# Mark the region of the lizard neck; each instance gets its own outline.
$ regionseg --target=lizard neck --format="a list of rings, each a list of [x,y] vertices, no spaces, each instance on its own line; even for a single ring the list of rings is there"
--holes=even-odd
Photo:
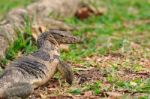
[[[60,55],[59,48],[58,47],[59,45],[55,39],[51,38],[46,38],[49,37],[45,34],[42,35],[38,38],[37,43],[39,50],[38,52],[41,53],[35,56],[40,57],[42,57],[44,60],[44,55],[43,53],[42,55],[43,51],[47,53],[46,55],[50,57],[49,58],[50,62],[54,60],[55,59],[57,59],[57,61]]]
[[[58,51],[58,45],[56,45],[47,41],[43,42],[45,43],[39,48],[42,49],[43,49],[49,52],[49,51],[56,50]]]
[[[49,51],[50,50],[57,50],[58,49],[58,45],[59,45],[57,41],[51,36],[48,35],[48,33],[44,33],[40,36],[39,37],[37,40],[37,45],[40,50],[42,48],[47,50]]]
[[[44,45],[40,46],[40,48],[35,52],[31,54],[32,56],[36,58],[40,58],[42,62],[44,59],[44,61],[48,61],[51,62],[55,60],[55,59],[58,60],[59,60],[60,53],[58,47],[55,45],[48,42],[46,43],[45,41]]]
[[[44,35],[42,35],[38,38],[37,43],[37,45],[39,49],[43,49],[47,51],[56,50],[58,50],[58,45],[59,45],[56,40],[51,39],[53,40],[49,41],[51,40],[44,40],[47,38],[41,37]]]
[[[42,45],[40,49],[41,49],[47,52],[47,54],[48,52],[50,56],[59,56],[60,54],[59,55],[59,50],[58,45],[51,43],[47,41],[46,42],[45,40],[44,45]]]

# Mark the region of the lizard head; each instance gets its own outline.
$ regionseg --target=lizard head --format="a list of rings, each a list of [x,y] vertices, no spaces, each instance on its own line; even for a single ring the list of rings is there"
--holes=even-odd
[[[38,47],[40,47],[44,45],[46,46],[46,43],[47,41],[51,43],[52,44],[56,45],[61,44],[71,44],[76,43],[80,43],[83,41],[81,39],[75,36],[74,36],[69,32],[61,30],[52,29],[47,32],[42,33],[39,37],[38,36],[37,43]]]

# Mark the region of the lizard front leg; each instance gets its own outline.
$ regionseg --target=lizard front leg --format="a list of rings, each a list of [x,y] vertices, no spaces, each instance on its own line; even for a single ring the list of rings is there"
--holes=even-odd
[[[66,80],[67,83],[72,84],[73,80],[73,72],[70,65],[62,61],[60,61],[57,67],[58,70],[63,76]]]

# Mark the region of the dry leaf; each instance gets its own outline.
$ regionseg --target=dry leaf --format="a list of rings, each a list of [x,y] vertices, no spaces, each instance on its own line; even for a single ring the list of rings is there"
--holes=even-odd
[[[88,91],[84,93],[84,96],[88,97],[93,95],[92,91]]]
[[[113,97],[121,97],[123,95],[121,93],[117,92],[106,92],[107,95]]]
[[[82,7],[78,9],[75,15],[77,18],[81,19],[85,19],[89,17],[93,12],[92,10],[87,7]]]

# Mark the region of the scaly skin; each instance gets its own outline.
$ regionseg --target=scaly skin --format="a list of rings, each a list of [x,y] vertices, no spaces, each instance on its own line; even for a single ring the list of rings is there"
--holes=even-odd
[[[69,33],[64,31],[56,30],[50,30],[47,32],[41,34],[43,35],[40,35],[37,41],[37,44],[39,49],[31,54],[30,55],[21,57],[14,61],[5,69],[3,74],[0,77],[0,98],[11,99],[23,99],[30,95],[34,90],[36,88],[48,82],[53,76],[56,72],[57,70],[62,73],[68,83],[71,84],[73,79],[73,74],[70,67],[59,59],[60,53],[58,48],[60,43],[76,43],[80,42],[80,39],[76,38],[78,37],[73,36]]]

